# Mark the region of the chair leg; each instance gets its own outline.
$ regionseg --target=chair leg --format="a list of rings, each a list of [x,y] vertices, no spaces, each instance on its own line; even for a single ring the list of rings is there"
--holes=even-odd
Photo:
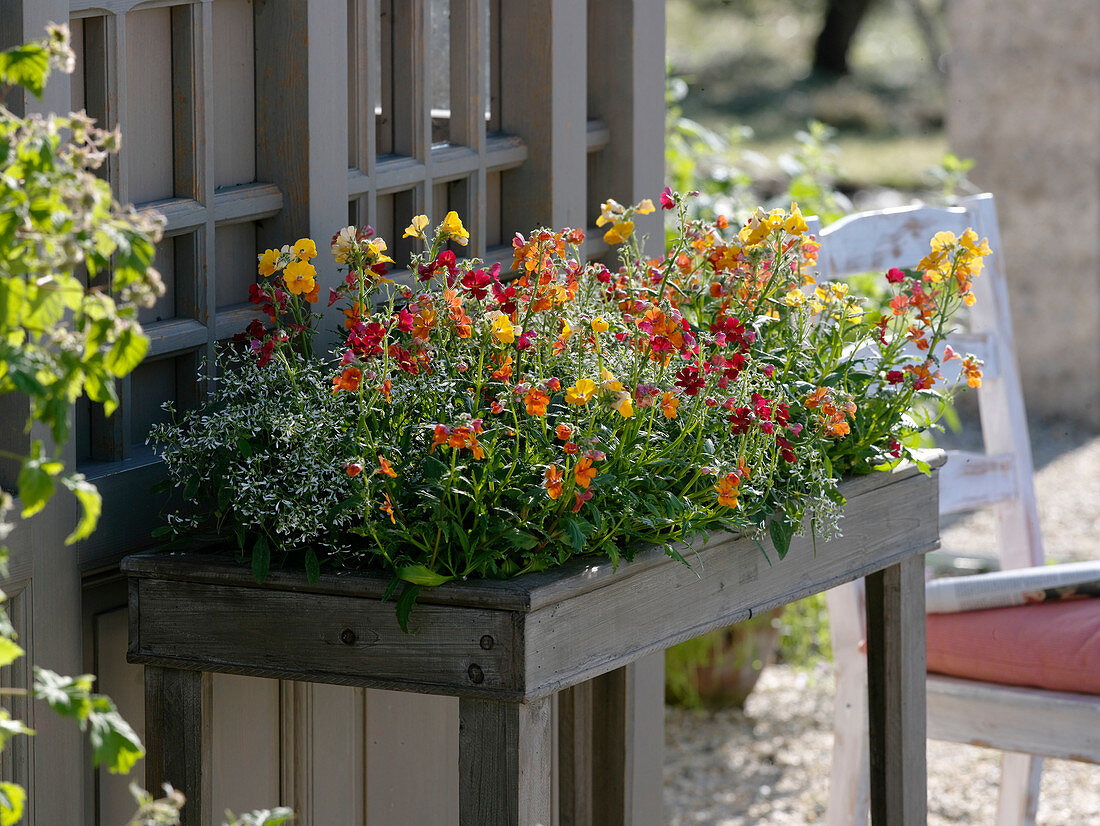
[[[849,583],[827,592],[827,602],[833,643],[837,685],[834,713],[834,741],[826,823],[830,826],[866,826],[869,814],[869,749],[866,656],[858,649],[858,641],[863,637],[860,583]]]
[[[996,826],[1035,826],[1040,790],[1042,758],[1026,754],[1006,751],[1003,756],[997,815]]]

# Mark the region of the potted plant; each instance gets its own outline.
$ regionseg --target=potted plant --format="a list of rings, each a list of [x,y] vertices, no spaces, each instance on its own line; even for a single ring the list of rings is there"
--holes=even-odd
[[[677,543],[720,530],[756,537],[767,535],[781,559],[795,534],[808,528],[814,538],[835,536],[842,506],[837,479],[915,460],[916,435],[934,420],[918,406],[943,388],[940,347],[956,308],[972,300],[969,286],[989,248],[970,231],[961,238],[942,232],[916,269],[886,274],[893,291],[888,312],[872,317],[844,284],[814,284],[812,269],[818,247],[798,209],[758,211],[740,231],[687,217],[686,198],[665,190],[660,205],[680,218],[666,257],[649,260],[634,233],[634,216],[655,211],[648,199],[628,208],[608,200],[599,219],[607,243],[619,251],[619,267],[580,263],[581,230],[540,230],[515,237],[512,273],[455,255],[469,237],[452,211],[433,230],[426,216],[416,216],[404,233],[424,248],[411,262],[416,286],[389,282],[387,244],[368,228],[344,227],[330,243],[347,276],[326,298],[343,309],[344,323],[331,359],[314,356],[315,306],[320,299],[311,238],[262,254],[250,298],[267,313],[221,354],[221,377],[208,404],[155,428],[152,435],[187,506],[169,513],[166,533],[213,531],[233,544],[261,582],[273,563],[294,559],[314,581],[323,566],[377,570],[389,575],[403,625],[420,589],[454,581],[503,578],[558,566],[575,556],[603,555],[616,564],[650,542],[690,565]],[[980,361],[967,355],[960,376],[980,382]]]

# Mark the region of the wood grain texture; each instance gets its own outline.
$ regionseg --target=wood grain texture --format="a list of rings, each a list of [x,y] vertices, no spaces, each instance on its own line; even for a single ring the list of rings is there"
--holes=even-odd
[[[871,820],[874,826],[913,826],[927,822],[925,663],[924,565],[922,557],[912,556],[867,578],[867,654],[870,755]]]
[[[593,693],[594,681],[588,681],[563,690],[558,695],[559,826],[594,826],[593,747],[592,741],[594,720]]]
[[[1042,759],[1029,754],[1010,752],[1003,755],[1001,779],[998,791],[998,805],[996,819],[996,826],[1035,826],[1039,800],[1042,766]]]
[[[930,738],[1057,758],[1100,764],[1100,696],[1059,692],[975,682],[929,674],[927,685],[927,698],[929,714],[928,734]]]
[[[552,789],[551,740],[551,700],[546,698],[529,703],[514,703],[463,698],[460,702],[460,735],[459,823],[463,826],[550,826]]]
[[[145,670],[146,788],[159,790],[165,782],[182,791],[188,800],[182,813],[181,826],[207,826],[211,821],[211,699],[213,674],[147,666]]]
[[[129,653],[131,661],[238,674],[286,678],[340,684],[398,687],[431,693],[521,696],[523,687],[515,681],[521,672],[515,665],[517,634],[511,613],[476,609],[455,610],[426,605],[415,609],[411,623],[414,633],[406,635],[398,626],[392,602],[189,583],[142,580],[139,585],[137,607],[140,629]]]

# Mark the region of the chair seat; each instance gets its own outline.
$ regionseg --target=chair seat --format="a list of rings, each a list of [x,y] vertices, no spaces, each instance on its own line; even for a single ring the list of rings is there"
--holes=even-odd
[[[1009,685],[1035,687],[1058,691],[1100,694],[1100,598],[1084,598],[974,611],[927,615],[927,669],[931,672],[957,677]]]

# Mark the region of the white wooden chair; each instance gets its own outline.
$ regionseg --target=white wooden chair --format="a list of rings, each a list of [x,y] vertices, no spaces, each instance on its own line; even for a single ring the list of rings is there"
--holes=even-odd
[[[824,279],[914,265],[926,254],[932,234],[943,229],[960,235],[968,226],[987,239],[994,253],[985,259],[984,274],[973,282],[977,302],[972,309],[968,331],[950,342],[957,351],[977,353],[985,362],[983,383],[978,392],[984,454],[952,452],[940,475],[940,515],[989,506],[995,507],[1001,566],[1009,569],[1043,564],[1044,557],[1032,476],[1033,470],[1025,413],[1015,357],[1001,247],[992,195],[983,193],[948,209],[919,206],[849,215],[820,231],[819,277]],[[928,681],[928,734],[932,738],[1004,749],[997,826],[1029,826],[1035,822],[1042,757],[1074,758],[1100,762],[1100,696],[1022,688],[930,675]],[[865,638],[862,580],[830,591],[827,597],[837,679],[834,749],[827,823],[831,826],[863,825],[867,822],[869,770],[866,705],[866,660],[859,643]]]

